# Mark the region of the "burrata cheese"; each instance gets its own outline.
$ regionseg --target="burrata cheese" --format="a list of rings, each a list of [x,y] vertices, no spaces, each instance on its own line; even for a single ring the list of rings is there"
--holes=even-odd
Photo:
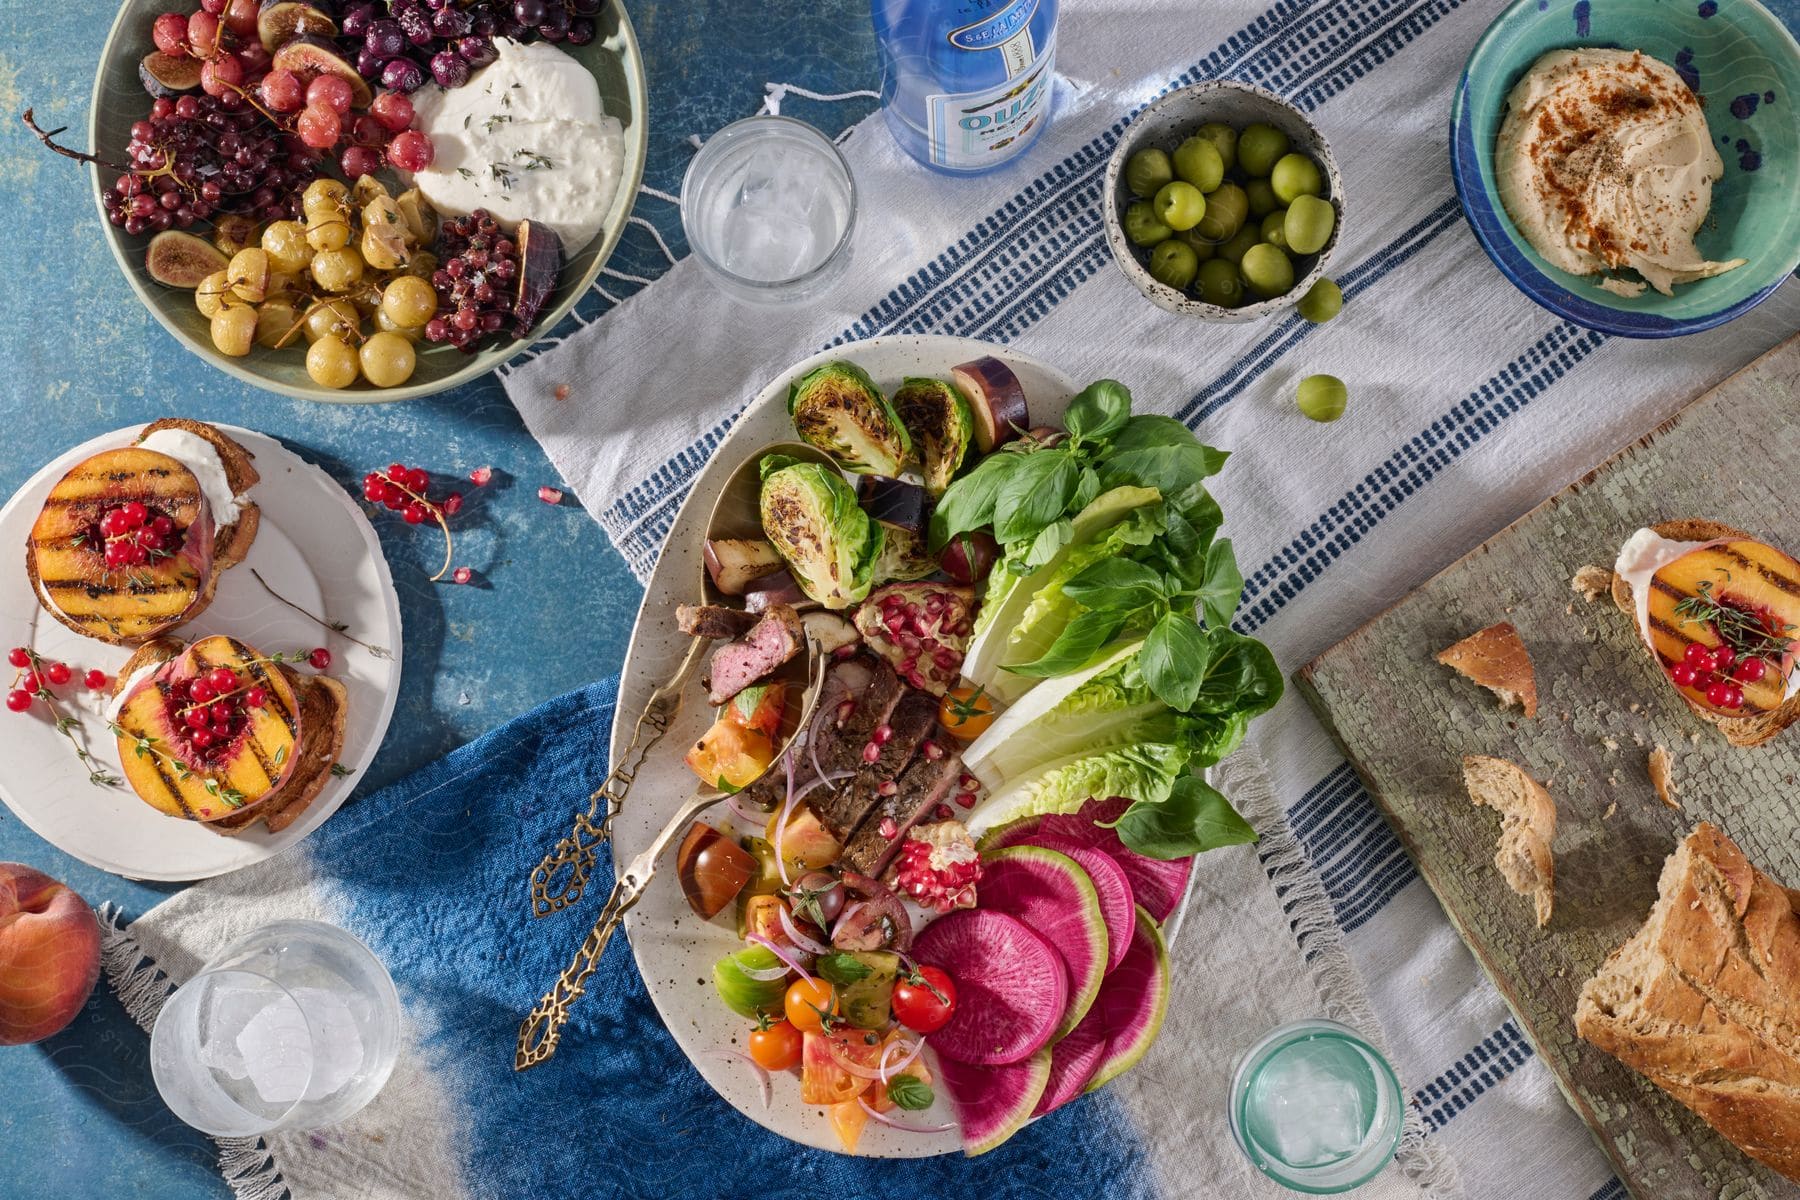
[[[1671,295],[1673,286],[1733,270],[1748,260],[1708,261],[1694,242],[1710,207],[1712,186],[1724,173],[1698,98],[1671,66],[1637,51],[1584,48],[1549,52],[1538,59],[1509,94],[1495,162],[1499,193],[1507,213],[1536,250],[1553,265],[1578,276],[1633,270],[1660,293]],[[1641,294],[1644,282],[1609,277],[1598,285],[1621,296]]]
[[[596,79],[583,65],[552,44],[494,40],[498,58],[456,90],[429,85],[413,95],[417,126],[430,136],[436,154],[431,165],[415,174],[415,183],[440,213],[460,216],[482,207],[510,230],[525,218],[555,230],[567,254],[574,254],[599,235],[618,186],[623,153],[622,124],[604,113]]]

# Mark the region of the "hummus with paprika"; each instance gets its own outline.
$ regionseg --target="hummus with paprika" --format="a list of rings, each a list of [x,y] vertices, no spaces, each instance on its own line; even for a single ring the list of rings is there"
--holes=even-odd
[[[1497,146],[1496,170],[1500,197],[1509,215],[1535,249],[1552,265],[1576,275],[1608,274],[1598,286],[1626,297],[1642,294],[1645,284],[1671,296],[1673,285],[1717,275],[1743,265],[1748,260],[1708,261],[1694,241],[1710,207],[1713,183],[1723,176],[1723,162],[1713,145],[1700,100],[1672,67],[1641,52],[1584,48],[1543,54],[1512,90]],[[1644,282],[1613,276],[1626,268],[1636,272]]]

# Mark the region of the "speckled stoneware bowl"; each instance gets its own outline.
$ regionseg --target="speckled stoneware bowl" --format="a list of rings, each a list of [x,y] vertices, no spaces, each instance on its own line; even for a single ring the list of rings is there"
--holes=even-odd
[[[715,500],[731,474],[760,448],[795,438],[785,406],[790,383],[824,362],[844,358],[856,363],[890,394],[908,376],[947,377],[951,367],[992,353],[1016,372],[1027,398],[1031,423],[1058,423],[1078,385],[1061,372],[1012,350],[969,339],[930,335],[883,337],[836,347],[794,365],[763,388],[701,471],[677,516],[645,593],[623,669],[611,746],[613,762],[623,761],[635,722],[656,686],[671,676],[691,643],[676,627],[675,606],[698,599],[703,580],[703,539]],[[782,1136],[822,1150],[842,1151],[820,1106],[800,1104],[798,1082],[786,1072],[775,1076],[773,1102],[764,1108],[756,1077],[745,1063],[721,1052],[742,1051],[749,1024],[724,1008],[711,981],[714,961],[741,946],[730,908],[712,921],[703,921],[689,908],[677,883],[673,852],[665,855],[641,902],[626,915],[625,928],[638,968],[661,1018],[685,1054],[718,1093],[743,1115]],[[698,680],[692,681],[668,733],[646,758],[613,825],[612,852],[616,871],[642,851],[698,783],[681,755],[704,731],[712,715]],[[857,1150],[864,1157],[927,1157],[961,1150],[956,1131],[922,1135],[869,1122]],[[552,937],[572,951],[600,904],[592,895],[576,912],[543,922],[535,936]],[[701,819],[749,833],[750,824],[720,804]],[[929,1125],[952,1120],[949,1103],[941,1093],[931,1109],[908,1118]]]
[[[1238,323],[1254,321],[1292,307],[1322,275],[1343,231],[1345,215],[1342,180],[1328,144],[1313,124],[1298,109],[1264,87],[1234,81],[1208,81],[1171,92],[1144,109],[1126,129],[1109,162],[1104,185],[1106,237],[1116,265],[1144,295],[1164,310],[1213,322]],[[1139,148],[1160,147],[1170,152],[1188,136],[1208,122],[1220,122],[1241,130],[1246,124],[1263,123],[1287,133],[1292,150],[1312,157],[1325,176],[1327,198],[1336,210],[1336,221],[1329,239],[1318,254],[1302,257],[1296,264],[1296,283],[1287,295],[1230,308],[1204,302],[1187,293],[1156,281],[1147,267],[1148,251],[1134,246],[1124,234],[1121,217],[1133,199],[1123,177],[1125,163]]]
[[[191,291],[167,288],[150,278],[143,263],[149,235],[131,236],[109,222],[101,208],[99,225],[128,282],[157,320],[187,349],[247,384],[297,398],[338,403],[381,403],[424,396],[464,384],[489,372],[556,327],[592,285],[625,228],[642,178],[647,144],[647,95],[642,61],[632,25],[619,0],[609,0],[598,17],[596,40],[583,47],[561,47],[591,70],[598,83],[604,111],[622,121],[624,146],[618,188],[600,236],[564,264],[559,280],[530,337],[501,343],[470,356],[450,346],[419,342],[416,370],[405,386],[382,389],[361,381],[341,391],[319,387],[306,373],[304,345],[277,350],[254,347],[248,356],[235,358],[220,354],[212,344],[209,321],[197,312]],[[166,0],[124,0],[103,51],[91,101],[88,135],[90,147],[103,158],[122,159],[132,123],[145,117],[152,100],[138,79],[139,62],[152,49],[151,22],[170,6]],[[91,167],[97,206],[118,172]],[[206,235],[210,227],[198,222],[190,232]]]
[[[1457,86],[1451,113],[1450,142],[1455,189],[1478,241],[1504,275],[1542,307],[1590,329],[1632,337],[1661,338],[1703,331],[1734,319],[1765,299],[1800,265],[1800,51],[1791,32],[1755,0],[1516,0],[1479,39]],[[1726,172],[1714,187],[1710,215],[1696,242],[1710,260],[1749,259],[1745,266],[1709,279],[1675,286],[1672,298],[1648,289],[1638,298],[1619,297],[1547,263],[1513,224],[1498,196],[1494,165],[1496,143],[1511,89],[1539,57],[1550,50],[1585,46],[1637,49],[1678,69],[1704,99],[1706,117]]]

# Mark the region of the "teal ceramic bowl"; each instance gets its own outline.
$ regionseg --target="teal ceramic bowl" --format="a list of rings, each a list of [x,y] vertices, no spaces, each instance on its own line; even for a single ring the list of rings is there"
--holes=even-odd
[[[1516,0],[1479,39],[1459,82],[1452,107],[1450,141],[1454,182],[1465,214],[1486,253],[1509,279],[1538,304],[1585,327],[1608,333],[1645,338],[1673,337],[1709,329],[1736,318],[1772,294],[1800,265],[1800,45],[1778,19],[1754,0]],[[1510,89],[1543,53],[1585,46],[1636,49],[1673,66],[1705,100],[1705,113],[1726,174],[1714,187],[1709,219],[1697,239],[1700,250],[1711,260],[1746,257],[1747,265],[1713,278],[1676,286],[1673,298],[1648,290],[1637,298],[1620,298],[1547,263],[1514,225],[1500,203],[1493,156]]]

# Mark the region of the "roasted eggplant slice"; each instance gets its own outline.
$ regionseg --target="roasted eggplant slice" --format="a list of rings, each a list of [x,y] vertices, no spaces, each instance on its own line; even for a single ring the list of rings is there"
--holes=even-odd
[[[952,368],[951,376],[970,399],[976,445],[983,454],[1016,436],[1029,427],[1029,413],[1022,385],[1010,367],[991,355]]]
[[[871,589],[875,566],[884,546],[884,528],[869,518],[842,477],[833,468],[772,454],[761,461],[760,513],[764,532],[788,564],[789,570],[808,596],[832,610],[845,609],[861,601]]]
[[[907,378],[894,396],[893,403],[918,457],[925,488],[933,499],[941,497],[961,466],[973,436],[974,419],[969,401],[953,383],[927,378]]]
[[[886,525],[920,533],[924,531],[929,515],[929,504],[925,489],[914,483],[885,476],[863,475],[857,481],[858,500],[871,518]]]
[[[893,406],[886,400],[865,371],[851,363],[840,360],[825,364],[804,376],[790,387],[788,410],[801,439],[830,455],[852,473],[898,476],[911,455],[910,439]]]
[[[703,550],[705,566],[714,586],[725,595],[736,596],[745,594],[756,580],[783,569],[784,561],[773,544],[760,539],[706,539]]]

